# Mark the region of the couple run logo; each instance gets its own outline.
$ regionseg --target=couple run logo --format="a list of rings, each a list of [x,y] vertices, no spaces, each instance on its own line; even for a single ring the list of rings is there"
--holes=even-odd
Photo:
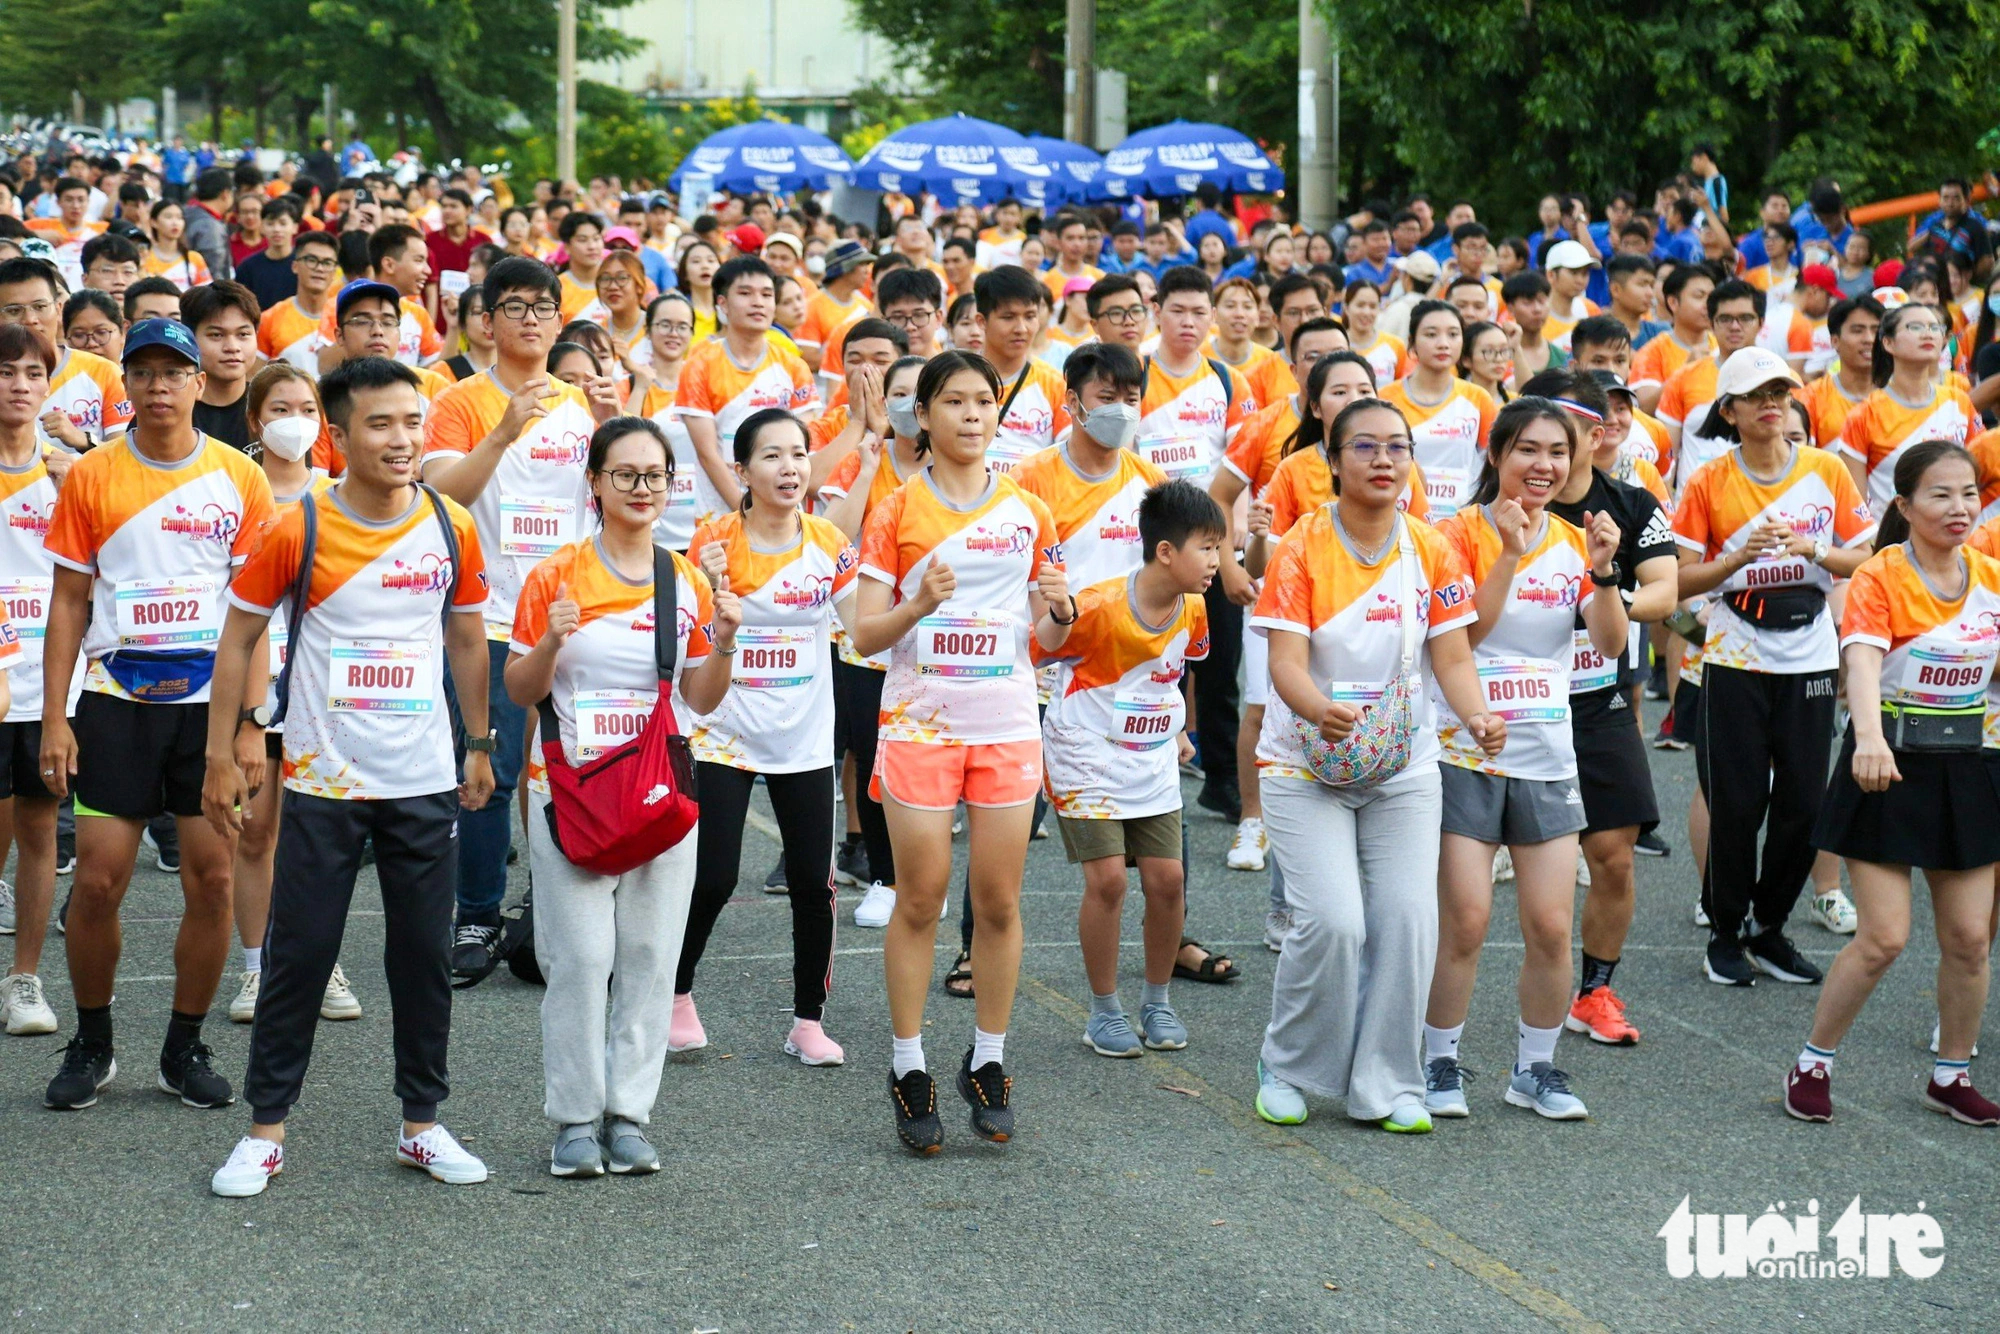
[[[1866,1213],[1857,1195],[1822,1236],[1819,1200],[1809,1200],[1802,1214],[1786,1214],[1784,1201],[1770,1206],[1759,1216],[1690,1212],[1691,1197],[1685,1197],[1656,1235],[1665,1241],[1665,1260],[1670,1277],[1796,1279],[1888,1278],[1896,1271],[1918,1280],[1932,1277],[1943,1267],[1943,1230],[1918,1201],[1914,1214]]]

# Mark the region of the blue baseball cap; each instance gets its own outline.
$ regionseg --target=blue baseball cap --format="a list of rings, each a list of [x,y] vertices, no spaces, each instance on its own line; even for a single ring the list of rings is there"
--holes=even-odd
[[[138,321],[128,331],[120,364],[130,364],[135,354],[149,348],[162,347],[178,354],[198,368],[200,364],[200,356],[194,336],[188,327],[178,320],[156,317]]]
[[[372,297],[386,300],[399,311],[402,298],[401,291],[392,285],[374,279],[358,278],[347,283],[338,294],[336,302],[336,322],[343,320],[353,302],[360,299]]]

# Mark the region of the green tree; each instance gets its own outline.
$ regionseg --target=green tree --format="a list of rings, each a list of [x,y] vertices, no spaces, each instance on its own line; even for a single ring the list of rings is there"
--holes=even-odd
[[[81,93],[92,116],[105,103],[148,91],[158,63],[143,35],[159,31],[161,0],[0,0],[0,49],[5,52],[6,78],[0,82],[0,105],[31,114],[69,117],[73,92]]]

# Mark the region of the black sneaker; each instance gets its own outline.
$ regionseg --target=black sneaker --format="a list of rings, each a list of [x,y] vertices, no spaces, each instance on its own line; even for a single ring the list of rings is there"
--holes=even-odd
[[[763,891],[768,894],[786,894],[790,892],[786,877],[784,857],[781,851],[775,864],[763,883]]]
[[[1011,1080],[999,1062],[989,1061],[975,1072],[970,1066],[973,1050],[969,1047],[957,1078],[957,1090],[971,1107],[970,1122],[975,1133],[993,1143],[1005,1143],[1010,1140],[1014,1127],[1014,1115],[1010,1103]]]
[[[896,1115],[897,1133],[906,1147],[921,1155],[935,1155],[942,1150],[942,1126],[937,1113],[935,1085],[926,1070],[911,1070],[899,1080],[892,1074],[889,1081],[889,1092]]]
[[[76,857],[74,835],[65,837],[59,835],[55,872],[58,876],[69,875],[74,872]]]
[[[1202,808],[1217,814],[1232,825],[1241,823],[1241,802],[1239,793],[1232,787],[1224,788],[1206,782],[1198,794],[1197,803]]]
[[[1664,701],[1670,697],[1666,671],[1664,662],[1655,662],[1650,672],[1643,692],[1646,699],[1656,701]]]
[[[1639,835],[1635,845],[1635,854],[1640,856],[1665,858],[1672,856],[1672,848],[1660,836],[1656,830],[1646,830]]]
[[[865,888],[873,879],[864,842],[859,836],[843,840],[838,850],[835,865],[837,884],[852,888]]]
[[[165,873],[176,874],[180,871],[181,861],[177,824],[172,817],[163,817],[149,824],[144,833],[142,841],[154,850],[156,868]]]
[[[1717,934],[1712,936],[1706,951],[1704,967],[1707,978],[1714,983],[1728,986],[1749,987],[1755,984],[1755,970],[1741,940]]]
[[[1653,740],[1653,747],[1658,750],[1677,751],[1686,751],[1691,748],[1688,743],[1677,738],[1674,733],[1671,711],[1662,722]]]
[[[83,1038],[77,1036],[66,1045],[62,1066],[46,1088],[44,1107],[62,1110],[80,1110],[96,1104],[100,1090],[111,1082],[118,1071],[111,1045],[87,1044]]]
[[[57,915],[56,922],[56,929],[58,934],[66,935],[66,922],[71,900],[71,894],[66,893]]]
[[[162,1092],[179,1096],[184,1105],[200,1109],[212,1109],[230,1106],[236,1101],[230,1083],[211,1068],[212,1050],[205,1044],[198,1041],[177,1052],[162,1051],[158,1086]]]
[[[1745,949],[1751,963],[1759,970],[1779,981],[1794,984],[1818,984],[1824,979],[1823,971],[1797,949],[1780,928],[1771,928],[1745,942]]]
[[[498,924],[464,922],[457,927],[450,958],[450,964],[455,986],[463,987],[475,984],[490,974],[499,963],[494,951],[501,929]]]

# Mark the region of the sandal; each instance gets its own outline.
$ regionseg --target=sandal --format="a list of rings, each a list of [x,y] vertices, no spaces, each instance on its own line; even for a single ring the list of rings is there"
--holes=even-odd
[[[973,980],[969,951],[961,950],[943,981],[943,989],[946,995],[961,998],[970,999],[974,997]]]
[[[1205,983],[1221,984],[1230,982],[1240,977],[1240,972],[1228,956],[1212,952],[1197,940],[1184,936],[1181,941],[1181,949],[1192,947],[1203,952],[1204,956],[1197,968],[1190,968],[1180,963],[1177,955],[1173,973],[1176,978]]]

